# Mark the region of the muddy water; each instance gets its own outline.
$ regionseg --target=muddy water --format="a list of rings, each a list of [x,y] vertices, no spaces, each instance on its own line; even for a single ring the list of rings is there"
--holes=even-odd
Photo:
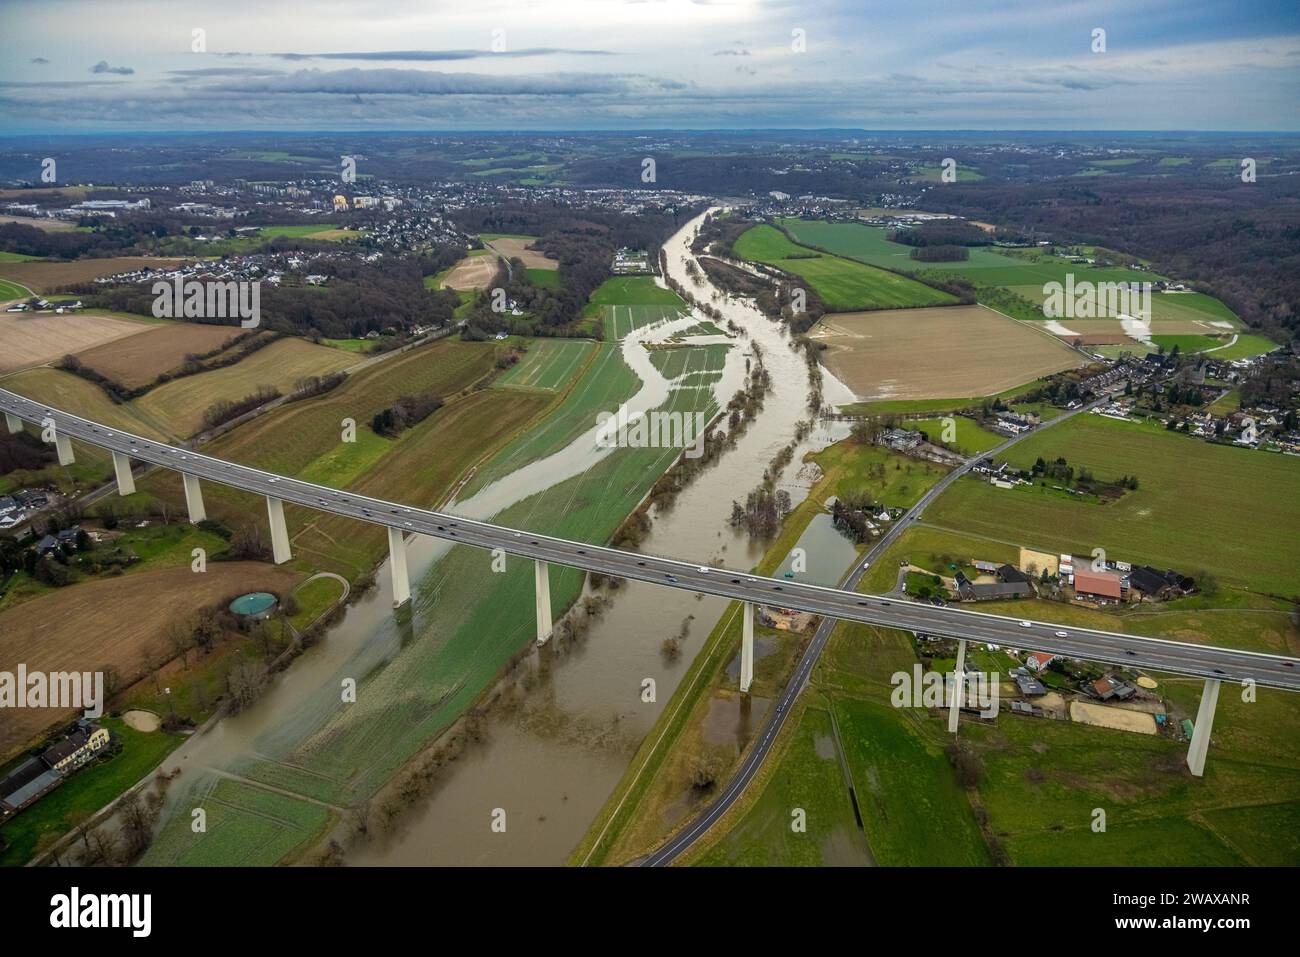
[[[494,709],[483,722],[482,740],[457,761],[436,788],[402,818],[394,834],[350,849],[348,861],[355,864],[561,864],[598,812],[727,603],[633,582],[615,592],[611,606],[582,639],[567,646],[551,645],[525,659],[506,706]],[[686,276],[685,265],[698,220],[688,225],[667,244],[670,275],[748,332],[761,347],[774,384],[763,409],[742,438],[656,519],[644,551],[747,568],[762,552],[727,525],[731,502],[752,488],[806,413],[807,372],[783,330],[754,309]],[[386,565],[381,567],[376,588],[355,603],[326,639],[303,655],[251,709],[190,740],[169,758],[165,768],[185,768],[187,781],[207,770],[233,774],[262,749],[310,730],[327,691],[336,702],[339,669],[365,675],[399,654],[416,629],[429,624],[393,616]],[[456,509],[485,517],[547,485],[562,481],[599,453],[593,433],[552,457],[543,468],[526,468],[456,504]],[[797,463],[807,449],[823,447],[846,433],[842,424],[819,426],[804,442],[780,481],[797,503],[815,478]],[[654,407],[666,385],[636,347],[632,357],[644,388],[628,403],[634,410]],[[434,539],[416,538],[407,548],[413,581],[419,581],[449,546]],[[730,357],[719,392],[724,402],[741,382],[745,339]],[[677,662],[666,662],[659,651],[664,639],[684,632],[683,655]],[[185,787],[173,787],[164,819],[185,813]],[[506,812],[506,833],[493,832],[488,823],[498,807]],[[642,703],[642,681],[650,677],[657,683],[655,703]],[[827,382],[828,401],[845,401]],[[673,334],[678,325],[654,333]]]
[[[547,659],[545,652],[531,659],[532,686],[508,712],[488,715],[483,738],[439,787],[408,814],[393,835],[352,849],[347,860],[354,864],[562,864],[600,810],[727,604],[723,599],[685,594],[643,583],[628,583],[613,593],[612,605],[572,650]],[[671,508],[654,516],[653,530],[640,547],[643,551],[704,562],[718,559],[730,567],[749,568],[764,550],[728,525],[731,503],[757,484],[774,455],[791,439],[796,422],[806,417],[807,373],[802,358],[791,349],[785,331],[753,308],[685,275],[685,262],[699,220],[689,224],[666,245],[670,275],[748,332],[760,345],[774,384],[762,410],[735,447],[685,489]],[[780,481],[797,504],[815,480],[815,470],[799,464],[805,451],[823,447],[847,434],[843,423],[819,425],[802,445]],[[733,738],[756,723],[753,715],[718,715],[719,724]],[[687,629],[681,659],[667,663],[659,650],[663,641]],[[487,824],[495,807],[507,810],[506,833],[493,833]],[[640,690],[646,677],[656,681],[656,702],[644,704]],[[811,567],[825,531],[819,529],[807,547]],[[837,579],[853,558],[851,545],[848,557],[828,579]],[[828,398],[845,401],[828,383]]]

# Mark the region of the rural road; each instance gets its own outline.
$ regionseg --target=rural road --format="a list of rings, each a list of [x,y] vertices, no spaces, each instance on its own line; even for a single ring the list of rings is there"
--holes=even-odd
[[[639,861],[639,866],[661,866],[670,864],[704,835],[734,804],[755,777],[780,733],[796,699],[803,689],[836,624],[836,618],[823,618],[796,669],[739,768],[723,791],[704,811],[657,850]],[[839,585],[842,589],[853,593],[868,569],[905,530],[918,522],[927,505],[984,458],[995,458],[1027,437],[1100,405],[1110,397],[1106,396],[1075,410],[1069,411],[1030,431],[1011,438],[990,450],[973,456],[938,482],[903,516],[890,529],[848,573]],[[1024,629],[993,642],[1025,645],[1028,636],[1037,649],[1039,628]],[[1120,658],[1108,660],[1134,665],[1139,661],[1125,649]],[[1075,657],[1096,658],[1097,649],[1083,648]],[[910,630],[948,634],[939,629],[924,625]],[[935,606],[914,605],[923,609]]]

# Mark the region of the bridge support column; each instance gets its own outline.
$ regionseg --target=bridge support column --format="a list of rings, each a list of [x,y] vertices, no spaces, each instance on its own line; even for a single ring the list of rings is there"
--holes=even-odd
[[[66,466],[74,464],[75,459],[70,440],[67,436],[56,433],[55,441],[59,465]]]
[[[748,694],[752,683],[753,674],[754,614],[754,606],[752,602],[743,602],[742,641],[740,667],[740,680],[739,685],[741,693]]]
[[[267,503],[271,534],[273,558],[275,564],[283,564],[291,559],[291,553],[289,540],[283,508],[283,502],[279,499],[267,496]]]
[[[8,433],[15,434],[23,431],[23,420],[17,416],[10,413],[6,412],[5,417]]]
[[[539,645],[544,644],[551,636],[553,632],[553,627],[549,583],[549,564],[540,560],[535,560],[535,587],[537,630],[537,641]]]
[[[118,490],[120,496],[126,496],[132,494],[136,491],[130,458],[126,454],[113,450],[112,457]]]
[[[1219,679],[1207,679],[1200,702],[1187,757],[1187,763],[1193,775],[1199,777],[1203,776],[1204,769],[1221,683]]]
[[[392,582],[393,604],[395,608],[407,603],[411,597],[404,537],[400,530],[391,526],[387,528],[390,557],[389,567]]]
[[[958,652],[953,677],[948,725],[949,733],[956,734],[958,730],[960,705],[964,696],[965,684],[964,665],[967,641],[963,639],[958,642]]]
[[[198,476],[187,473],[182,473],[183,485],[190,521],[193,525],[206,520],[206,513],[200,483]]]

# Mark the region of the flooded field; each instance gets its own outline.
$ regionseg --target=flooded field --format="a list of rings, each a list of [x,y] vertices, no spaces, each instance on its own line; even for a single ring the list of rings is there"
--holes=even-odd
[[[532,563],[508,562],[505,573],[493,573],[488,553],[421,538],[407,548],[417,596],[408,614],[395,615],[387,605],[387,568],[380,568],[378,587],[358,601],[322,643],[301,657],[257,705],[178,748],[167,765],[184,770],[170,792],[163,825],[145,863],[225,863],[238,852],[243,863],[271,863],[331,834],[343,835],[386,781],[476,700],[517,650],[528,648],[532,631]],[[474,742],[386,827],[346,844],[346,861],[356,864],[561,864],[594,817],[727,603],[631,582],[611,593],[610,605],[581,638],[530,650],[500,684],[500,702],[475,719]],[[610,373],[596,379],[604,393],[589,408],[716,410],[743,384],[747,342],[759,342],[774,386],[750,429],[660,515],[640,548],[648,552],[749,568],[762,551],[728,525],[731,501],[758,483],[765,468],[805,416],[806,368],[780,328],[745,303],[725,299],[684,272],[694,221],[667,244],[670,274],[749,333],[721,351],[715,336],[690,351],[698,357],[666,375],[639,343],[682,333],[698,319],[646,315],[615,342],[602,343]],[[674,449],[601,449],[592,419],[574,414],[572,422],[552,421],[496,458],[518,464],[507,471],[489,465],[464,488],[452,510],[508,525],[603,542],[677,454]],[[825,446],[845,430],[840,426],[814,429],[781,479],[795,503],[805,495],[810,478],[798,463],[806,450]],[[581,594],[583,575],[553,567],[550,586],[556,607]],[[664,638],[685,633],[682,658],[667,662],[659,651]],[[209,807],[207,834],[192,835],[188,826],[190,808]],[[710,387],[673,387],[702,372],[721,373]],[[346,678],[357,680],[357,703],[340,705],[340,688]],[[639,688],[647,676],[658,682],[656,703],[642,703]],[[488,826],[498,807],[508,814],[505,834]]]

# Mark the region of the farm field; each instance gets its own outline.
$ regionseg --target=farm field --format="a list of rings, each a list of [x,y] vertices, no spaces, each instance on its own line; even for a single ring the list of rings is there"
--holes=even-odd
[[[297,571],[254,562],[211,562],[205,575],[195,575],[187,565],[81,582],[0,612],[0,670],[12,672],[23,662],[32,670],[59,671],[114,669],[123,688],[145,673],[146,655],[151,651],[165,653],[166,624],[207,604],[253,590],[287,593],[301,576]],[[34,736],[72,717],[74,712],[49,709],[17,709],[0,724],[0,756],[12,754]]]
[[[560,288],[559,274],[557,269],[533,268],[526,268],[526,280],[535,287],[556,289]]]
[[[148,267],[169,267],[186,260],[169,258],[133,257],[114,257],[71,261],[51,261],[41,260],[22,262],[0,262],[0,279],[6,279],[21,284],[36,293],[45,293],[64,285],[92,280],[101,277]]]
[[[237,400],[256,391],[259,386],[274,386],[287,395],[298,380],[306,376],[323,375],[342,370],[356,363],[356,358],[348,353],[294,338],[285,338],[260,349],[234,365],[172,380],[150,391],[134,402],[144,415],[163,424],[175,436],[188,437],[201,431],[203,412],[220,399]]]
[[[989,396],[948,397],[935,399],[889,400],[878,400],[845,404],[841,410],[847,413],[877,416],[888,415],[920,415],[934,413],[960,411],[980,406],[984,401],[999,398],[1007,402],[1030,392],[1046,380],[1036,379]],[[1033,409],[1049,420],[1055,414],[1050,407]],[[1029,408],[1026,404],[1012,405],[1017,409]]]
[[[10,280],[0,279],[0,302],[30,298],[33,292],[22,285]]]
[[[655,305],[681,308],[685,305],[678,295],[670,289],[657,284],[652,276],[629,276],[627,277],[613,277],[604,281],[592,294],[587,309],[592,310],[592,314],[599,314],[599,307],[621,305],[651,306]]]
[[[583,341],[541,339],[530,342],[528,353],[493,384],[500,387],[528,388],[555,391],[567,385],[582,367],[594,348],[594,344]]]
[[[353,230],[340,228],[332,224],[308,224],[304,225],[283,225],[262,227],[258,235],[260,239],[270,239],[279,237],[302,238],[327,241],[341,241],[358,238],[365,234],[364,230]]]
[[[1214,358],[1228,361],[1267,353],[1279,348],[1278,344],[1264,336],[1252,334],[1239,334],[1235,343],[1226,344],[1221,348],[1213,350]]]
[[[340,451],[340,421],[347,416],[358,422],[358,436],[367,431],[372,416],[402,396],[436,391],[447,400],[492,371],[493,351],[491,344],[442,339],[362,369],[336,389],[319,397],[290,403],[245,424],[210,443],[211,454],[285,474],[299,474],[327,455],[346,459],[352,451]],[[337,351],[331,354],[351,365],[356,359]],[[351,470],[345,466],[335,468],[339,474],[348,475]],[[254,356],[276,348],[273,344]]]
[[[1300,461],[1291,457],[1210,444],[1145,424],[1123,422],[1094,415],[1082,415],[1013,446],[1006,457],[1014,466],[1029,467],[1039,455],[1049,459],[1063,455],[1076,469],[1084,466],[1103,479],[1136,474],[1140,487],[1109,504],[1089,504],[1020,488],[1005,490],[967,478],[957,482],[928,509],[926,518],[933,524],[1001,540],[1009,539],[1049,551],[1088,555],[1098,546],[1117,559],[1183,569],[1187,575],[1205,569],[1221,581],[1262,593],[1293,595],[1300,586],[1300,498],[1277,493],[1300,485]]]
[[[35,217],[0,215],[0,225],[11,224],[27,225],[47,231],[54,232],[71,231],[79,228],[74,223],[62,220],[51,219],[47,217]]]
[[[499,261],[496,256],[489,254],[471,254],[462,259],[448,271],[435,280],[441,288],[450,288],[457,291],[467,291],[487,288],[497,270]]]
[[[152,324],[90,313],[79,313],[68,315],[42,314],[37,315],[0,313],[0,375],[57,360],[68,354],[75,354],[160,328]]]
[[[687,860],[697,866],[851,866],[869,863],[871,859],[856,820],[837,757],[831,714],[824,707],[804,705],[781,762],[774,767],[746,814],[704,853],[696,852]],[[790,827],[792,807],[806,810],[808,831],[796,834]]]
[[[507,259],[521,259],[526,269],[556,270],[559,266],[558,261],[552,259],[541,251],[530,248],[537,237],[498,236],[498,237],[482,237],[493,250]]]
[[[14,392],[97,421],[112,427],[148,438],[164,439],[168,431],[163,424],[142,413],[133,403],[119,404],[112,401],[104,390],[94,383],[75,375],[55,368],[45,367],[25,370],[3,379],[3,387]],[[81,445],[74,440],[74,447],[80,461],[84,450],[88,459],[98,454],[104,461],[109,457],[93,447]]]
[[[740,258],[765,263],[808,280],[825,304],[833,310],[878,309],[919,306],[930,306],[956,302],[955,297],[905,277],[855,261],[816,252],[791,242],[780,230],[768,225],[756,225],[741,235],[733,245],[734,254]]]
[[[936,399],[953,394],[992,395],[1045,375],[1084,364],[1082,358],[1059,341],[978,305],[826,315],[808,334],[826,347],[820,355],[825,366],[862,401]]]
[[[245,330],[228,326],[194,323],[137,325],[138,334],[86,349],[75,353],[84,366],[128,388],[134,388],[154,381],[159,375],[179,368],[190,354],[204,354],[221,347]]]

